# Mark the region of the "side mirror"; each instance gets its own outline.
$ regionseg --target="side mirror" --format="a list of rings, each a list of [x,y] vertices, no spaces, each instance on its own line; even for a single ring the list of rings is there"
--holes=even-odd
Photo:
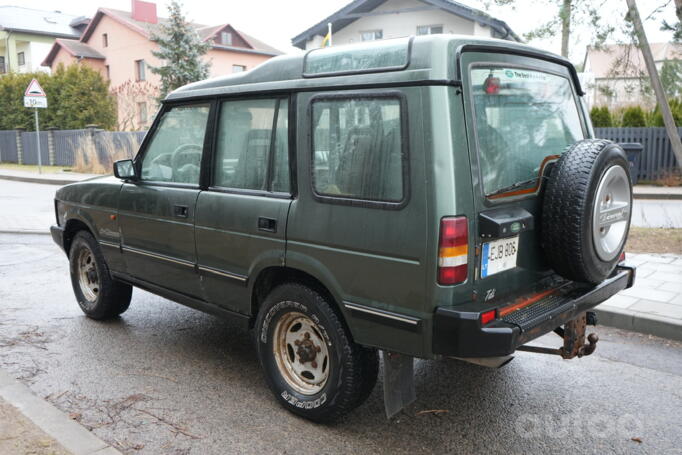
[[[129,159],[121,160],[114,162],[114,174],[117,178],[124,179],[136,179],[137,177],[133,160]]]

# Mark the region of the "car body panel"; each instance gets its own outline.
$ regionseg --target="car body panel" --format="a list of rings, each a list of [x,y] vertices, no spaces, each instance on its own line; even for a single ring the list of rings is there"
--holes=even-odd
[[[171,93],[164,102],[168,105],[209,102],[213,106],[206,135],[200,185],[193,187],[124,181],[111,177],[66,186],[56,194],[68,219],[82,221],[101,243],[108,263],[117,277],[188,305],[214,314],[239,316],[252,321],[258,310],[254,305],[259,278],[264,270],[288,270],[319,284],[334,299],[356,343],[420,357],[433,358],[434,313],[466,308],[469,315],[504,304],[519,294],[530,292],[534,284],[551,273],[544,263],[535,230],[521,234],[519,267],[482,280],[478,278],[480,261],[479,212],[501,205],[483,197],[470,101],[468,64],[490,60],[551,70],[568,77],[577,94],[582,94],[574,69],[566,59],[516,43],[467,36],[435,35],[409,39],[411,53],[405,69],[313,77],[302,75],[306,55],[276,57],[248,72],[190,84]],[[394,96],[402,100],[405,125],[402,136],[408,156],[408,190],[405,202],[390,207],[328,200],[313,192],[312,161],[311,103],[319,97],[353,97]],[[215,152],[216,107],[221,100],[255,97],[289,98],[289,142],[292,188],[291,195],[262,192],[234,191],[210,187],[211,157]],[[453,216],[467,216],[469,233],[467,280],[455,286],[437,285],[440,219]],[[539,198],[534,196],[505,200],[502,205],[520,207],[533,214],[539,214]],[[578,100],[586,138],[594,135],[582,100]],[[259,218],[275,219],[276,230],[259,229]],[[178,218],[174,206],[187,206],[187,215]],[[493,300],[485,300],[491,288],[499,291]]]
[[[244,314],[249,314],[251,310],[251,302],[246,280],[255,278],[260,269],[270,266],[283,266],[285,262],[285,236],[288,210],[291,202],[290,198],[280,198],[215,191],[203,191],[199,196],[197,204],[196,231],[196,245],[199,269],[207,301]],[[275,232],[259,229],[259,217],[275,220]]]
[[[199,194],[199,188],[180,188],[150,183],[125,183],[121,189],[118,217],[121,234],[121,245],[126,266],[126,273],[139,278],[194,297],[199,297],[203,295],[196,269],[196,257],[194,231],[196,200]],[[175,212],[177,207],[185,207],[187,211],[186,216],[178,216]]]

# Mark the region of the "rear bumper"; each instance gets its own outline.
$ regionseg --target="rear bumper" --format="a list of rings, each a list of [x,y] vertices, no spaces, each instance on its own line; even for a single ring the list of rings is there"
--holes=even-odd
[[[63,251],[64,249],[64,230],[62,227],[53,225],[50,228],[50,232],[53,240]]]
[[[600,284],[572,299],[565,301],[559,306],[543,314],[530,328],[507,322],[499,319],[485,326],[480,325],[480,311],[462,311],[461,307],[452,308],[438,307],[435,312],[433,324],[433,354],[460,357],[480,357],[503,356],[511,354],[520,346],[576,318],[582,313],[591,309],[622,290],[631,287],[634,282],[636,270],[634,267],[619,265],[612,275]]]

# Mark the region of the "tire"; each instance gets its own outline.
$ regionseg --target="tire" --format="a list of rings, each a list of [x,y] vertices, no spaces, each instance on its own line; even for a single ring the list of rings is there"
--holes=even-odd
[[[623,250],[629,229],[632,210],[632,190],[628,161],[625,153],[620,146],[610,141],[598,139],[586,139],[573,144],[561,156],[552,170],[544,193],[541,233],[542,245],[548,262],[557,273],[570,280],[596,284],[602,282],[615,268]]]
[[[92,319],[101,320],[117,317],[128,309],[132,294],[132,286],[113,280],[98,244],[94,237],[88,231],[80,231],[74,237],[69,252],[70,271],[73,290],[79,305],[83,312]]]
[[[363,403],[369,396],[376,383],[378,371],[378,355],[375,349],[366,348],[354,343],[340,317],[328,300],[313,289],[297,283],[287,283],[277,287],[268,295],[259,311],[255,332],[258,355],[268,385],[282,406],[293,413],[315,422],[329,422],[337,419]]]

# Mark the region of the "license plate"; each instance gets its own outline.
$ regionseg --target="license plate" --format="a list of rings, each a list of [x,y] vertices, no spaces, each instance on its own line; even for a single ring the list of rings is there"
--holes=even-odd
[[[484,243],[482,247],[481,272],[481,279],[509,269],[515,268],[517,263],[518,244],[519,236],[498,240],[492,242]]]

